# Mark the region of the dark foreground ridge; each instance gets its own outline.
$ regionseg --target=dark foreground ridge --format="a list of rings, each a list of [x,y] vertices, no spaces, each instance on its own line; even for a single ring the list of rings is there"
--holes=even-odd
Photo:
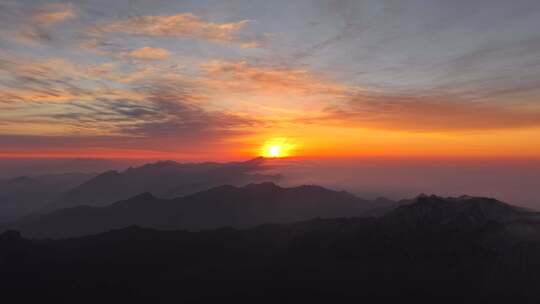
[[[58,240],[33,240],[22,237],[18,232],[10,231],[0,235],[0,282],[4,297],[17,295],[18,303],[37,301],[44,303],[338,303],[350,302],[383,303],[540,303],[540,227],[537,214],[516,208],[491,199],[462,197],[453,199],[433,196],[423,196],[378,218],[353,218],[319,219],[287,224],[270,224],[248,229],[226,228],[196,232],[156,230],[130,227],[86,237]],[[141,201],[151,197],[143,194]]]

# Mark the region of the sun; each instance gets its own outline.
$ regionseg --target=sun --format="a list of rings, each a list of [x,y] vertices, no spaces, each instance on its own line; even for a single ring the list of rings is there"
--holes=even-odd
[[[291,156],[293,148],[296,146],[285,138],[274,138],[265,142],[260,151],[260,155],[264,157],[275,158],[280,158],[287,157]]]
[[[268,148],[268,155],[272,157],[280,157],[280,153],[281,147],[277,145],[273,145]]]

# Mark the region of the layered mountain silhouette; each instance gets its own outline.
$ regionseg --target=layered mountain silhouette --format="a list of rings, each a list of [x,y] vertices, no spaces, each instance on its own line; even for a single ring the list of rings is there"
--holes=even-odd
[[[349,193],[330,190],[317,186],[303,186],[292,188],[283,188],[271,182],[251,184],[243,187],[221,186],[176,199],[159,199],[148,192],[103,207],[81,206],[63,209],[48,214],[29,217],[14,223],[9,227],[22,231],[25,235],[36,237],[62,237],[77,236],[102,232],[112,229],[135,225],[159,229],[176,229],[199,230],[227,226],[240,228],[275,222],[291,222],[316,218],[351,217],[360,216],[366,211],[377,208],[392,208],[396,203],[388,200],[374,202],[361,199]]]
[[[263,167],[265,158],[256,158],[245,162],[217,163],[179,163],[172,161],[162,161],[133,168],[121,172],[115,171],[107,171],[68,191],[61,197],[49,204],[48,210],[52,210],[81,205],[92,206],[103,206],[119,200],[128,198],[144,192],[149,192],[158,197],[171,198],[182,196],[225,184],[236,185],[242,185],[250,182],[273,181],[280,179],[280,175],[265,175],[258,173]]]
[[[157,229],[193,231],[223,227],[245,228],[268,223],[285,223],[306,220],[314,218],[365,217],[383,216],[384,220],[401,230],[418,229],[435,225],[449,229],[475,229],[479,226],[492,222],[507,224],[538,220],[538,213],[512,206],[493,199],[465,196],[457,198],[448,198],[422,195],[413,200],[397,202],[386,200],[367,201],[344,191],[335,191],[316,186],[303,186],[292,188],[284,188],[269,182],[257,184],[250,184],[243,187],[221,186],[176,199],[164,199],[158,198],[147,192],[103,207],[81,206],[63,209],[46,214],[25,218],[4,227],[18,230],[31,237],[71,237],[98,233],[134,225]]]
[[[313,185],[285,188],[270,182],[251,183],[255,180],[274,180],[280,177],[259,174],[265,163],[263,158],[246,162],[185,164],[160,162],[118,172],[111,171],[95,176],[73,175],[17,178],[0,182],[0,196],[4,202],[23,197],[39,197],[41,202],[57,197],[49,207],[55,211],[34,214],[0,226],[0,283],[3,299],[16,299],[18,303],[32,302],[59,303],[210,303],[220,302],[251,303],[331,303],[353,302],[386,303],[407,302],[418,303],[540,303],[540,214],[489,198],[465,196],[447,197],[421,195],[415,198],[396,202],[387,199],[365,200],[343,191],[336,191]]]
[[[421,196],[377,218],[348,218],[318,219],[285,224],[268,224],[247,229],[224,228],[197,232],[157,230],[129,227],[91,236],[60,240],[32,240],[24,238],[14,230],[0,235],[0,266],[3,272],[0,283],[8,293],[14,293],[21,300],[90,303],[149,303],[207,303],[224,302],[247,303],[337,303],[350,302],[397,303],[537,303],[540,299],[540,224],[537,213],[517,208],[491,199],[470,197],[444,198],[433,196]],[[325,198],[329,190],[307,187],[280,190],[270,183],[242,188],[221,187],[192,196],[192,204],[210,201],[219,194],[225,202],[236,197],[248,198],[256,192],[271,196],[278,190],[280,197],[299,198],[304,191]],[[145,195],[115,204],[116,208],[137,208],[153,197]],[[347,193],[331,192],[332,197],[350,197]]]

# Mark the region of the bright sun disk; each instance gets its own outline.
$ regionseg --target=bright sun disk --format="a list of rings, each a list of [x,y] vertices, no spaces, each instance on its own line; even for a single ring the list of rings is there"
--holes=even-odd
[[[273,158],[280,158],[287,157],[291,156],[292,151],[295,145],[285,138],[274,138],[269,140],[261,147],[260,154],[261,156]]]
[[[274,146],[270,146],[268,150],[268,154],[272,157],[279,157],[280,155],[280,146],[276,145],[272,145]]]

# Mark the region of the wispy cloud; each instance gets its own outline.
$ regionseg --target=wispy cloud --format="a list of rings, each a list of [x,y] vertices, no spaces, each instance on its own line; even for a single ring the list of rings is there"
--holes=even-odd
[[[43,25],[48,25],[58,23],[74,17],[75,17],[75,13],[72,4],[66,3],[53,3],[42,6],[38,9],[32,14],[31,19],[35,23]]]
[[[486,102],[478,102],[462,99],[458,96],[425,96],[403,95],[387,95],[379,93],[357,93],[345,105],[328,107],[323,115],[312,120],[311,123],[324,123],[324,121],[361,128],[365,128],[419,132],[449,132],[533,127],[540,127],[540,107],[508,106]]]
[[[0,57],[0,63],[11,79],[11,87],[0,87],[0,120],[10,121],[8,126],[0,126],[0,134],[17,134],[29,136],[46,134],[65,137],[78,136],[93,138],[99,136],[122,138],[137,138],[141,142],[157,142],[182,138],[181,142],[174,143],[178,147],[189,145],[199,145],[208,141],[221,141],[242,134],[247,134],[252,127],[262,125],[261,121],[242,114],[207,108],[201,101],[205,99],[201,92],[204,88],[193,82],[183,81],[183,77],[173,77],[174,73],[168,74],[158,69],[152,69],[148,72],[142,71],[140,77],[130,78],[131,71],[117,70],[114,64],[104,64],[96,65],[76,64],[64,59],[32,60],[15,56],[5,58]]]
[[[158,48],[150,47],[146,46],[148,47],[143,47],[132,51],[127,54],[130,58],[144,60],[163,60],[169,58],[171,54],[168,50],[162,48]]]
[[[121,33],[140,36],[157,37],[190,38],[222,43],[232,43],[244,48],[251,48],[259,46],[256,41],[243,38],[239,35],[239,31],[245,27],[251,20],[243,20],[235,22],[218,23],[207,21],[191,13],[178,13],[180,14],[161,16],[140,16],[108,22],[97,26],[92,30],[95,35]]]
[[[76,13],[72,4],[64,3],[50,3],[37,8],[30,12],[28,16],[24,16],[18,29],[15,33],[10,33],[9,36],[20,42],[27,43],[40,43],[52,41],[52,35],[49,28],[54,25],[76,17]]]
[[[314,95],[318,94],[339,95],[346,92],[346,87],[328,80],[307,70],[292,67],[268,66],[251,64],[246,61],[240,61],[234,62],[218,60],[213,60],[202,65],[203,69],[206,73],[207,78],[206,82],[208,86],[223,90],[239,92],[264,92],[272,94],[285,94]]]

